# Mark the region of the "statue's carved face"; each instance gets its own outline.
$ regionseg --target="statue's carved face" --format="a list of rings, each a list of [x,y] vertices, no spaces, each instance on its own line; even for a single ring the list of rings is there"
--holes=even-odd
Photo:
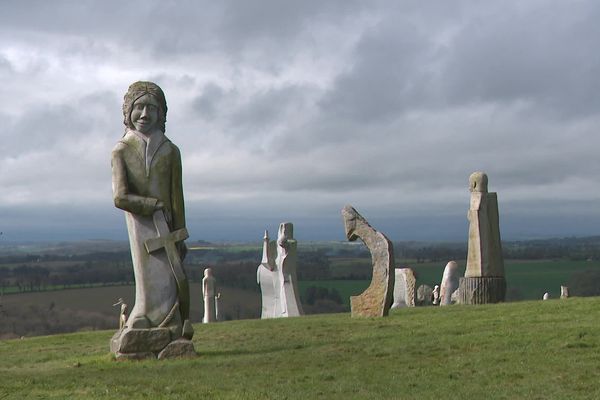
[[[146,94],[134,102],[131,113],[131,122],[137,131],[143,134],[148,134],[154,131],[158,127],[159,115],[159,104],[155,97],[150,94]]]

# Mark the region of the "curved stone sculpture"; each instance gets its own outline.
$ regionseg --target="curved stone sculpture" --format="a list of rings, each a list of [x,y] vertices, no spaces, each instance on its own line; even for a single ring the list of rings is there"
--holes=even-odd
[[[342,211],[346,235],[350,242],[360,238],[370,251],[372,259],[373,273],[371,284],[362,294],[350,297],[351,303],[351,316],[376,317],[387,316],[393,300],[393,292],[395,277],[393,267],[394,257],[392,244],[386,236],[372,228],[366,220],[352,207],[347,204]]]

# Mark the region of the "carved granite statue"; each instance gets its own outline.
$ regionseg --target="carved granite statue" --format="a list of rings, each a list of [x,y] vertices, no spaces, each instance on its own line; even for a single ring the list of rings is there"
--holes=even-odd
[[[191,341],[193,330],[189,318],[189,286],[182,262],[186,253],[184,241],[188,236],[185,223],[181,160],[179,149],[165,136],[167,107],[164,92],[153,82],[135,82],[129,88],[124,97],[123,109],[125,133],[112,151],[112,181],[115,206],[124,210],[128,232],[136,285],[135,304],[124,327],[115,334],[111,341],[111,351],[119,358],[169,357],[196,354]]]
[[[216,321],[216,280],[212,274],[212,269],[207,267],[204,271],[204,277],[202,281],[202,286],[204,305],[204,310],[203,323],[210,323]]]
[[[367,221],[352,207],[348,205],[343,208],[342,213],[346,235],[349,241],[354,241],[360,237],[371,253],[373,271],[372,280],[368,288],[361,294],[357,296],[351,296],[351,316],[378,317],[387,316],[393,300],[393,291],[395,280],[395,275],[393,266],[394,260],[393,245],[385,235],[371,227]]]
[[[393,294],[393,303],[391,309],[407,307],[415,307],[415,298],[416,278],[414,272],[411,268],[395,268],[395,280]]]
[[[458,265],[455,261],[449,261],[445,267],[443,274],[442,281],[440,287],[440,305],[443,306],[452,304],[452,294],[457,290],[459,286]]]
[[[474,172],[469,179],[471,195],[470,208],[468,212],[469,230],[467,264],[464,277],[459,280],[461,304],[478,304],[493,303],[504,301],[506,292],[506,282],[504,274],[504,266],[500,236],[498,206],[496,193],[488,193],[488,176],[482,172]]]
[[[262,302],[262,308],[261,319],[304,315],[299,296],[296,272],[297,256],[296,251],[297,243],[293,236],[293,223],[280,223],[277,241],[270,242],[267,230],[263,239],[263,254],[262,261],[257,270],[257,281],[261,288]]]

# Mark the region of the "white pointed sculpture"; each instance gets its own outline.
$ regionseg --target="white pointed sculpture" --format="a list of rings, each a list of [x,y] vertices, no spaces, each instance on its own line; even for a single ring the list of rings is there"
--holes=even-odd
[[[257,270],[257,283],[261,286],[262,306],[261,319],[304,315],[299,298],[299,293],[297,285],[296,266],[297,255],[296,253],[297,243],[293,236],[293,225],[289,223],[281,223],[279,227],[278,238],[276,242],[269,242],[268,234],[266,230],[263,240],[263,254],[262,261]]]

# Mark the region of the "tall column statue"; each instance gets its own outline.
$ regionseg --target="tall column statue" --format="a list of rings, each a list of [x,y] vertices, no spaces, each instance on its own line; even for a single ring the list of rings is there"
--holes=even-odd
[[[153,82],[135,82],[129,88],[124,97],[123,109],[125,133],[112,151],[112,180],[114,205],[124,211],[129,237],[136,286],[135,295],[135,304],[124,327],[116,333],[111,341],[111,350],[117,358],[169,357],[195,354],[191,340],[193,331],[189,318],[189,284],[182,263],[186,253],[184,241],[188,236],[186,228],[182,182],[182,167],[179,149],[165,135],[167,107],[165,96],[161,88]]]
[[[477,304],[494,303],[504,301],[506,292],[506,284],[499,226],[498,202],[496,193],[488,193],[488,176],[482,172],[474,172],[469,179],[471,196],[468,214],[469,226],[468,251],[465,275],[459,282],[459,291],[462,304]]]

